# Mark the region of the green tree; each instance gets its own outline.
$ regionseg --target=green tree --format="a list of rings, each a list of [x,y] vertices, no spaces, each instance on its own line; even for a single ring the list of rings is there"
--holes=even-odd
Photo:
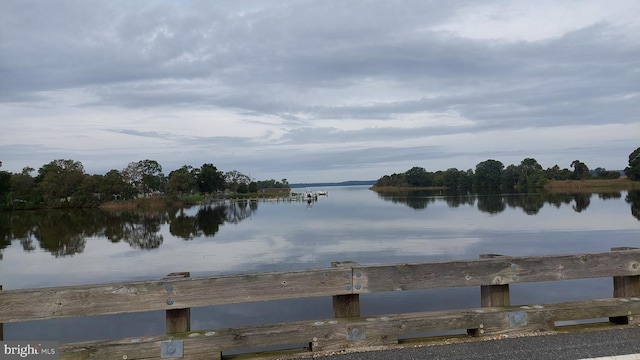
[[[416,187],[426,187],[431,186],[431,180],[428,172],[424,168],[416,166],[410,169],[405,172],[406,178],[407,183],[411,186]]]
[[[486,190],[496,190],[500,188],[501,182],[502,173],[504,166],[502,162],[493,159],[489,159],[476,165],[474,186],[475,185],[477,189]]]
[[[147,159],[136,162],[129,163],[127,167],[122,170],[122,175],[126,183],[131,185],[138,189],[138,192],[144,195],[151,191],[160,190],[163,184],[164,175],[162,173],[162,166],[156,161]]]
[[[156,161],[147,159],[140,162],[140,164],[142,175],[142,182],[144,187],[149,191],[156,191],[160,190],[163,184],[164,175],[162,173],[162,168],[160,164]]]
[[[443,186],[444,186],[450,189],[454,189],[458,188],[460,176],[461,176],[461,172],[456,168],[449,168],[444,172],[443,179]]]
[[[38,175],[35,179],[44,200],[49,203],[60,202],[68,202],[74,193],[76,188],[78,188],[84,179],[84,169],[81,162],[68,159],[67,160],[59,159],[44,165],[38,170]]]
[[[557,164],[552,167],[553,168],[549,168],[545,171],[545,175],[547,179],[554,180],[567,180],[571,179],[573,175],[571,171],[567,168],[561,169]]]
[[[599,179],[617,179],[620,177],[620,173],[617,171],[611,171],[604,169],[606,168],[599,167],[594,170],[591,171],[592,177],[595,177]]]
[[[249,193],[257,193],[258,191],[258,183],[254,181],[252,181],[249,185],[248,189]],[[285,181],[286,183],[286,179],[282,179]]]
[[[408,187],[409,185],[407,181],[406,173],[401,173],[399,174],[395,173],[390,176],[390,178],[392,186],[404,187]]]
[[[541,165],[533,158],[525,158],[518,167],[518,187],[523,188],[531,188],[540,187],[544,186],[546,180],[546,176]]]
[[[192,167],[187,165],[183,165],[180,169],[172,171],[169,175],[167,186],[167,194],[174,195],[182,196],[185,194],[191,193],[195,188],[196,180],[192,171]]]
[[[222,172],[217,169],[214,165],[209,163],[204,163],[201,167],[196,176],[197,187],[201,193],[212,193],[218,190],[224,189],[224,180]]]
[[[512,164],[506,167],[503,171],[501,175],[501,188],[507,190],[515,189],[518,185],[518,181],[519,175],[520,170],[518,166]]]
[[[574,170],[573,175],[573,179],[580,180],[584,179],[588,179],[590,176],[589,169],[586,164],[578,160],[574,160],[571,164],[571,166]]]
[[[442,185],[449,189],[458,190],[470,190],[472,187],[472,183],[473,171],[471,170],[466,171],[460,170],[456,168],[448,168],[442,175]]]
[[[628,160],[628,167],[626,167],[624,171],[626,176],[633,181],[640,181],[640,146],[629,155]]]
[[[117,169],[112,169],[103,176],[99,185],[100,191],[103,200],[107,200],[126,199],[135,197],[137,192],[135,188],[127,183],[121,173]]]
[[[388,187],[392,186],[391,176],[387,175],[385,175],[383,176],[377,180],[374,186],[379,187]]]
[[[137,192],[141,192],[142,184],[142,176],[140,168],[138,162],[131,162],[123,169],[121,173],[124,181],[129,185],[135,188]]]
[[[445,172],[440,170],[430,174],[431,180],[431,186],[440,187],[444,186],[444,180]]]
[[[71,200],[71,204],[77,207],[84,207],[95,206],[99,205],[101,199],[101,195],[99,187],[101,176],[99,175],[90,175],[84,174],[82,180],[77,187],[73,193]]]
[[[255,182],[256,184],[257,189],[290,189],[290,185],[288,184],[287,179],[282,179],[282,182],[278,181],[277,182],[274,178],[269,180],[262,180]],[[251,191],[250,189],[250,192],[258,192],[256,191]]]
[[[472,169],[469,169],[465,172],[461,172],[458,182],[459,182],[458,189],[462,190],[466,190],[468,191],[472,189],[473,187],[473,183],[475,175]]]
[[[11,191],[11,177],[12,177],[11,173],[10,173],[6,171],[0,171],[0,204],[4,204],[9,200],[9,196]]]
[[[249,192],[248,185],[244,183],[239,183],[237,187],[236,192],[241,194],[245,194]]]
[[[244,174],[243,174],[236,170],[232,170],[224,174],[225,187],[231,191],[236,192],[240,184],[248,185],[251,181],[250,177]]]
[[[30,174],[35,170],[30,167],[24,167],[21,173],[17,174],[13,174],[11,178],[11,190],[12,200],[17,200],[24,201],[29,203],[33,203],[37,202],[38,196],[35,186],[35,180]]]

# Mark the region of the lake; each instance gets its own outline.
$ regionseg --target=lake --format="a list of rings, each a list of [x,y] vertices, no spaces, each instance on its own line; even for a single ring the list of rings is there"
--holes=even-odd
[[[582,194],[543,195],[539,194],[453,195],[422,191],[381,195],[363,186],[322,188],[329,193],[310,203],[293,201],[229,202],[147,213],[107,212],[96,210],[60,210],[0,213],[0,283],[5,290],[27,288],[157,279],[173,272],[189,271],[196,276],[329,267],[332,261],[352,260],[362,264],[419,262],[472,259],[488,253],[518,256],[610,251],[611,247],[640,247],[640,191]],[[70,342],[162,334],[164,330],[164,312],[155,312],[4,324],[4,340],[30,340]],[[330,318],[332,314],[331,297],[247,304],[192,309],[192,329],[206,329],[288,321]],[[479,307],[479,287],[361,295],[362,316],[400,312]],[[612,279],[588,279],[573,281],[512,285],[511,304],[530,304],[612,297]]]

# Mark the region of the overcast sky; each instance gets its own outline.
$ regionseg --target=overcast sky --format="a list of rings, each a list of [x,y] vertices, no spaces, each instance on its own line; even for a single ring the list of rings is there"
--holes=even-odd
[[[81,160],[88,174],[103,174],[112,169],[122,170],[130,162],[152,158],[161,164],[165,174],[184,165],[214,164],[221,171],[239,170],[257,180],[288,178],[289,182],[368,180],[420,166],[429,171],[475,168],[475,164],[492,158],[510,166],[532,156],[544,167],[569,168],[573,159],[583,161],[591,168],[622,169],[628,165],[628,155],[640,145],[640,2],[636,0],[554,1],[504,1],[348,0],[296,1],[81,0],[1,0],[0,5],[0,160],[5,171],[18,172],[27,165],[37,169],[55,159]]]

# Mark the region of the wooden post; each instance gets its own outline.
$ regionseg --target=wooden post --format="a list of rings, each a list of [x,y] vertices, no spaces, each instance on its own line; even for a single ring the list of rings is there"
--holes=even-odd
[[[503,285],[481,285],[481,307],[497,307],[510,306],[510,298],[509,287],[508,283]],[[486,259],[498,257],[503,256],[498,254],[481,254],[480,257],[482,259]]]
[[[360,307],[359,294],[346,294],[344,295],[337,295],[333,296],[333,316],[336,318],[360,317]],[[353,275],[351,272],[350,266],[358,264],[355,262],[348,261],[344,262],[332,262],[331,267],[344,267],[345,271],[344,275],[345,281],[345,291],[351,291],[351,287],[353,286]]]
[[[481,307],[506,307],[510,306],[510,295],[508,283],[503,285],[481,285]],[[467,333],[472,336],[478,336],[484,333],[486,330],[478,329],[468,329]],[[486,259],[504,256],[498,254],[481,254],[479,259]]]
[[[349,294],[347,295],[337,295],[333,296],[333,315],[335,318],[339,318],[360,317],[360,309],[359,294]]]
[[[311,351],[318,351],[341,350],[356,346],[357,343],[362,343],[363,340],[348,339],[350,326],[348,325],[344,328],[344,333],[340,333],[329,332],[323,336],[314,337],[307,348]],[[333,302],[333,314],[334,318],[354,318],[354,322],[360,315],[360,307],[359,294],[342,294],[332,296]],[[351,261],[345,261],[343,262],[332,262],[331,266],[337,268],[343,268],[344,292],[352,292],[353,288],[353,271],[352,267],[358,263]]]
[[[627,298],[640,296],[640,276],[618,276],[613,278],[613,298]],[[621,316],[619,317],[610,317],[609,319],[611,323],[619,324],[640,323],[639,318],[634,321],[632,316]],[[630,247],[615,247],[610,250],[613,251],[620,251],[635,250],[638,248]]]
[[[336,351],[354,348],[359,348],[367,346],[379,346],[397,344],[398,340],[397,335],[391,334],[385,334],[377,335],[367,334],[367,321],[360,318],[360,301],[359,294],[350,293],[352,294],[333,295],[333,314],[334,318],[348,318],[351,323],[346,323],[343,328],[336,331],[330,331],[321,336],[313,337],[313,341],[309,345],[310,351]],[[354,268],[358,263],[351,261],[343,262],[332,262],[330,266],[344,269],[343,275],[345,292],[350,292],[361,289],[361,284],[354,283]],[[363,274],[356,272],[355,277],[360,278]]]
[[[167,334],[190,331],[190,308],[186,308],[184,309],[174,309],[166,310],[166,332]],[[179,272],[175,273],[171,273],[167,275],[166,279],[179,278],[185,278],[190,277],[190,272]],[[172,288],[168,287],[166,292],[170,293],[174,290]]]

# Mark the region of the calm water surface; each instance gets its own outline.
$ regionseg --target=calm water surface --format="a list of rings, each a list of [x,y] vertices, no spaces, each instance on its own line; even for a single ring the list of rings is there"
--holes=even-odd
[[[623,192],[545,196],[539,195],[480,195],[446,196],[439,193],[417,192],[403,194],[381,195],[360,186],[323,188],[330,193],[310,204],[303,202],[228,203],[153,213],[110,213],[94,210],[0,213],[0,284],[9,289],[159,279],[172,272],[189,271],[195,276],[328,267],[332,261],[352,260],[363,264],[475,259],[481,254],[494,253],[514,256],[606,251],[619,246],[640,247],[640,192]],[[54,340],[66,342],[161,334],[164,330],[164,313],[146,313],[4,324],[4,340]],[[204,329],[331,317],[331,299],[317,298],[192,309],[192,329]],[[479,306],[479,289],[474,287],[385,294],[361,295],[361,313],[367,315]],[[518,284],[511,287],[512,304],[526,304],[611,297],[611,278],[534,284]]]

